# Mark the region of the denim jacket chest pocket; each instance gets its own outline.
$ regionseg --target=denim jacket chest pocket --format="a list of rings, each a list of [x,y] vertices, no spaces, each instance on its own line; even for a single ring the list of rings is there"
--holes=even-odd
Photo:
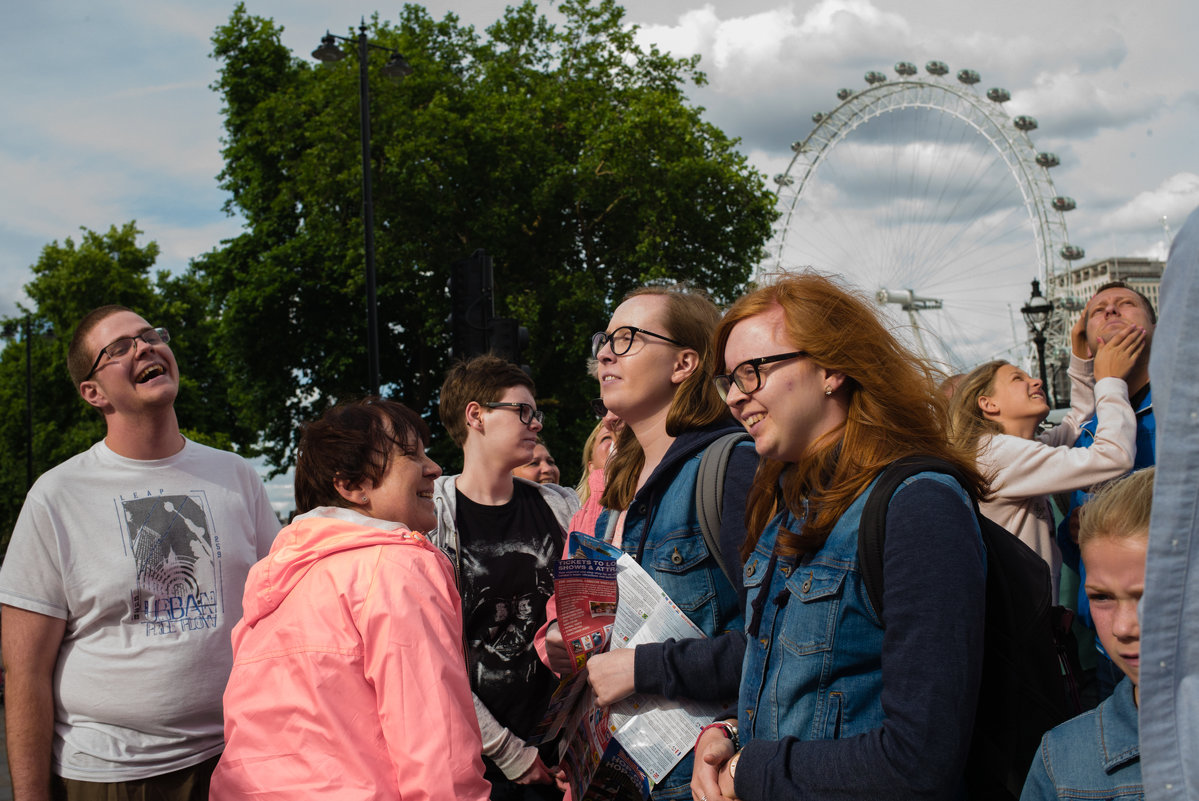
[[[783,613],[779,639],[789,651],[800,657],[828,651],[832,648],[846,577],[845,569],[826,565],[811,564],[795,566],[784,585],[789,593]]]
[[[655,543],[652,557],[647,560],[656,581],[676,605],[688,612],[698,610],[710,602],[717,594],[711,570],[715,565],[700,531],[684,527],[667,534]]]

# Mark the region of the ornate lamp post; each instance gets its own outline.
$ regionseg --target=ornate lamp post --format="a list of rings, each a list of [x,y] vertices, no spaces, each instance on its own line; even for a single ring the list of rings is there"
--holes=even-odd
[[[1037,350],[1039,367],[1039,376],[1051,406],[1056,406],[1050,394],[1051,388],[1047,380],[1045,358],[1046,330],[1055,305],[1051,301],[1042,296],[1039,281],[1034,278],[1031,283],[1032,287],[1032,293],[1027,303],[1020,309],[1031,334]]]
[[[362,19],[357,40],[326,33],[319,46],[311,55],[321,62],[340,61],[346,57],[346,51],[336,45],[337,41],[356,42],[358,47],[360,82],[360,122],[362,157],[363,207],[366,270],[368,346],[368,359],[371,395],[379,395],[380,383],[378,323],[374,234],[373,229],[373,204],[371,190],[369,96],[368,65],[370,48],[390,53],[390,58],[380,71],[384,76],[401,78],[411,74],[413,70],[403,55],[394,49],[369,42],[367,38],[367,27]]]

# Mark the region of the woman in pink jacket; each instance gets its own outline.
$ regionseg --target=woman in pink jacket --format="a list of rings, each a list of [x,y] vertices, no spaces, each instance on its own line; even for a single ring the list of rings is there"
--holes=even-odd
[[[442,470],[423,453],[429,431],[417,414],[396,402],[372,398],[335,407],[303,429],[295,476],[296,508],[307,509],[279,534],[268,556],[251,569],[244,595],[244,616],[233,631],[234,666],[224,697],[226,748],[212,779],[211,799],[487,799],[491,788],[483,778],[481,742],[463,657],[460,603],[448,560],[419,533],[434,527],[433,482]]]

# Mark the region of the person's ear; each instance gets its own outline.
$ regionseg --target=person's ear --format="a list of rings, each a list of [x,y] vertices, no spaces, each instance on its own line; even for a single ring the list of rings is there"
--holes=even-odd
[[[107,411],[111,405],[99,383],[93,380],[86,380],[79,385],[79,393],[83,400],[90,405],[102,411]]]
[[[681,384],[699,368],[700,362],[700,357],[697,351],[689,348],[680,350],[676,353],[671,376],[672,383],[677,384]]]
[[[482,405],[475,401],[471,401],[467,405],[464,411],[464,416],[468,431],[475,430],[481,434],[483,431],[483,413],[485,409]]]
[[[977,402],[979,408],[985,416],[993,416],[999,414],[1000,410],[999,405],[995,402],[991,396],[984,395],[980,395]]]
[[[335,489],[342,498],[354,506],[359,506],[368,503],[368,498],[364,491],[363,486],[361,482],[350,483],[344,477],[338,476],[334,478],[334,485]]]
[[[823,386],[826,395],[831,395],[837,392],[844,384],[846,377],[844,373],[836,370],[824,369]]]

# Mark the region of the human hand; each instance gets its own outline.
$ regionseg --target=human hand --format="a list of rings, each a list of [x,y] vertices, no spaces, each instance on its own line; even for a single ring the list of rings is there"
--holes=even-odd
[[[562,772],[557,768],[549,769],[538,755],[528,769],[513,781],[519,785],[544,784],[556,784],[557,776]]]
[[[696,801],[719,801],[728,797],[723,794],[720,777],[720,773],[734,754],[732,743],[720,728],[713,728],[702,733],[695,746],[695,756],[691,784],[692,798]]]
[[[632,694],[635,690],[635,648],[621,648],[591,656],[587,663],[588,682],[596,696],[596,706],[606,706],[616,702]]]
[[[1089,345],[1086,338],[1086,328],[1087,314],[1085,308],[1072,327],[1070,334],[1071,344],[1073,355],[1081,359],[1091,359],[1093,356],[1090,351]]]
[[[560,676],[569,675],[575,672],[574,661],[561,634],[557,621],[553,621],[547,628],[545,644],[547,657],[549,661],[549,666],[554,673]]]
[[[1135,368],[1146,344],[1146,331],[1139,326],[1129,325],[1120,329],[1107,340],[1099,338],[1094,364],[1094,375],[1096,380],[1107,377],[1118,377],[1126,380]]]

